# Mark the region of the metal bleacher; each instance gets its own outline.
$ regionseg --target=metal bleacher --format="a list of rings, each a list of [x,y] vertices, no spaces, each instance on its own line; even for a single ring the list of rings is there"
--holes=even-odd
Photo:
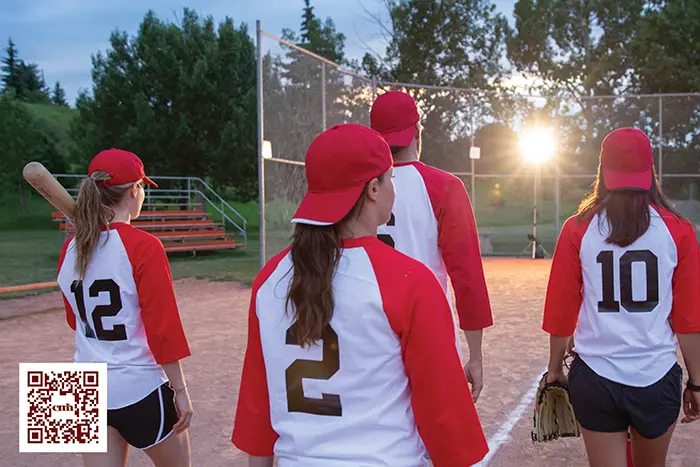
[[[202,180],[196,177],[151,177],[161,188],[147,187],[146,197],[140,217],[130,223],[135,227],[159,237],[167,253],[221,250],[231,250],[245,247],[247,240],[247,220]],[[55,177],[62,183],[73,196],[77,195],[78,185],[84,176],[59,174]],[[52,212],[52,219],[59,224],[59,229],[64,237],[73,233],[73,224],[60,212]]]

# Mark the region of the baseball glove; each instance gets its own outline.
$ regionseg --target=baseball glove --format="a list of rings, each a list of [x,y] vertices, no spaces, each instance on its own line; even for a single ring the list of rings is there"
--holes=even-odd
[[[569,397],[568,385],[560,383],[546,383],[547,373],[541,379],[537,393],[534,415],[534,429],[532,433],[532,442],[547,442],[566,437],[580,437],[580,432]]]

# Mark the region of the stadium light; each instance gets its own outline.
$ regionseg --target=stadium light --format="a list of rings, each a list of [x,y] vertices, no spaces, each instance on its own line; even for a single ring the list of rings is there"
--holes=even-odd
[[[519,139],[519,145],[520,151],[524,159],[534,164],[538,165],[547,161],[553,157],[556,150],[556,139],[551,128],[543,127],[533,127],[535,128],[526,129],[521,132]]]
[[[552,159],[556,151],[556,140],[553,130],[547,127],[536,126],[531,128],[525,129],[520,133],[519,142],[519,149],[524,159],[532,164],[534,169],[533,180],[533,219],[532,234],[528,234],[528,238],[529,242],[523,251],[523,253],[531,249],[532,259],[538,258],[538,249],[542,252],[542,257],[549,255],[539,242],[536,236],[537,232],[538,203],[537,182],[541,172],[541,165],[551,159]]]
[[[263,140],[262,153],[262,158],[265,159],[271,159],[272,157],[272,149],[271,142],[267,140]]]

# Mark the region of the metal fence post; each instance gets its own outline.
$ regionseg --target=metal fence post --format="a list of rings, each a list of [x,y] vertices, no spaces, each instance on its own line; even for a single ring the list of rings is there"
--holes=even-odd
[[[658,173],[659,183],[662,188],[663,185],[663,144],[664,146],[663,137],[663,97],[660,96],[659,98],[659,154]]]
[[[322,131],[325,131],[327,127],[326,114],[326,66],[325,62],[321,62],[321,96],[322,118]]]
[[[561,227],[560,222],[560,170],[558,162],[556,162],[555,169],[555,245],[556,243],[556,239],[558,239]]]
[[[258,157],[258,180],[259,202],[259,234],[260,256],[260,265],[261,269],[266,264],[265,237],[265,212],[264,161],[262,155],[263,150],[264,130],[263,85],[263,64],[262,41],[262,35],[261,20],[256,20],[257,40],[257,114],[258,120],[257,124],[258,130],[257,139]]]

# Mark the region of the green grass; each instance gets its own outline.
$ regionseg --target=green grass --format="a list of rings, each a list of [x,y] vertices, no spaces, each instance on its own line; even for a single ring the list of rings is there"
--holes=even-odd
[[[56,223],[51,221],[50,213],[54,210],[43,198],[32,194],[28,199],[27,213],[20,213],[17,194],[5,194],[0,200],[0,249],[2,256],[0,263],[0,286],[55,281],[57,263],[62,241]],[[254,202],[230,202],[231,206],[248,220],[247,247],[234,251],[225,251],[169,254],[174,279],[190,277],[234,281],[250,284],[259,270],[259,227],[258,204]],[[480,233],[489,235],[495,254],[519,254],[528,244],[527,235],[532,230],[532,194],[523,187],[505,186],[502,190],[505,202],[503,208],[489,205],[489,186],[479,183],[477,187],[477,199],[475,213]],[[266,238],[268,258],[287,246],[291,232],[289,221],[297,205],[283,200],[270,200],[266,208],[267,233]],[[553,199],[545,192],[539,206],[538,237],[547,251],[551,254],[555,246],[554,207]],[[563,188],[560,219],[562,223],[574,210],[583,193],[581,189]],[[695,222],[700,224],[700,201],[678,202],[678,208]]]
[[[15,230],[11,231],[0,231],[0,249],[3,253],[0,265],[0,286],[18,285],[42,282],[48,282],[56,280],[57,264],[62,244],[61,236],[57,230]]]

